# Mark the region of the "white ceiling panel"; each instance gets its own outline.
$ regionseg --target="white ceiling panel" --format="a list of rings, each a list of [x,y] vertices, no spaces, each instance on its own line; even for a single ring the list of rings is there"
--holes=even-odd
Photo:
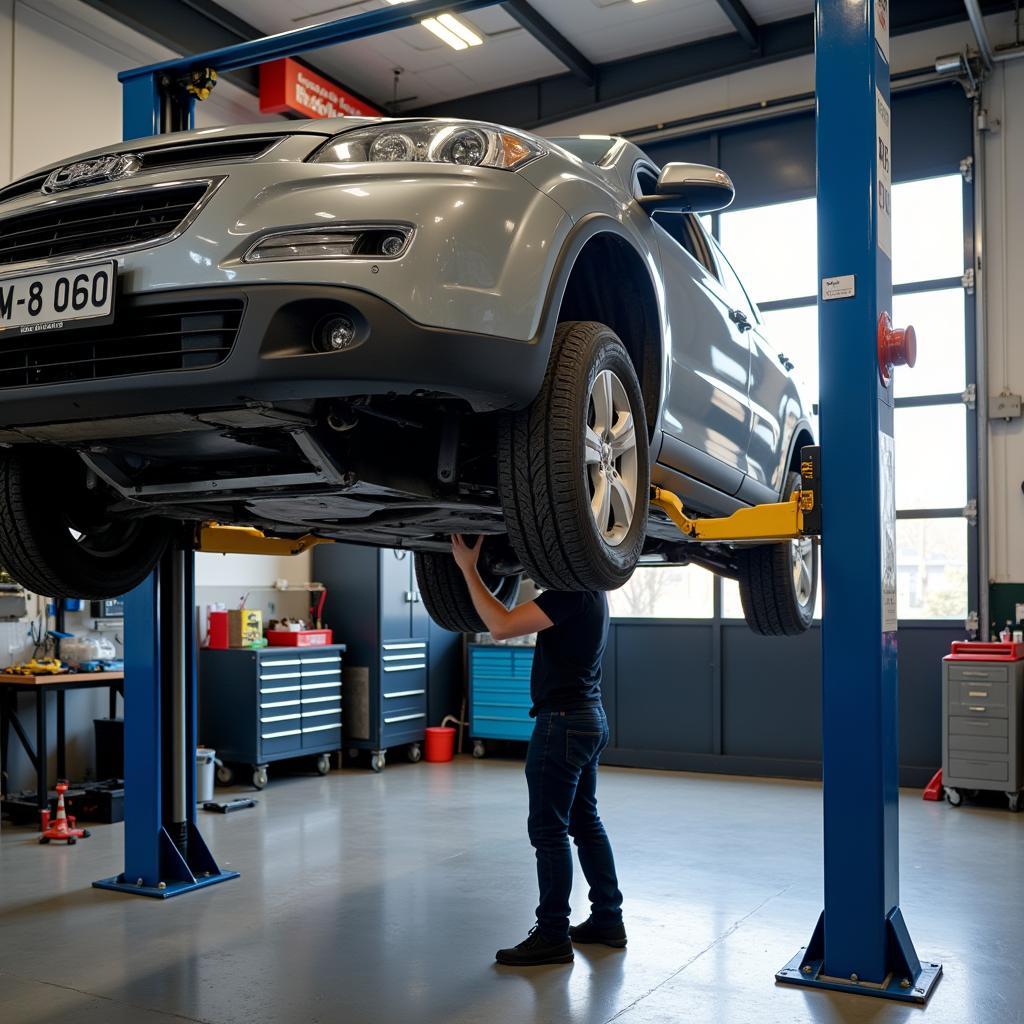
[[[305,54],[309,61],[381,106],[391,102],[395,67],[402,67],[399,95],[407,100],[407,106],[429,104],[561,73],[565,67],[498,5],[458,16],[485,39],[483,45],[456,52],[420,25]],[[625,0],[530,0],[532,6],[592,62],[601,63],[630,57],[734,31],[716,0],[646,0],[640,4]],[[291,30],[388,7],[382,0],[232,0],[218,0],[224,7],[268,34]],[[754,19],[762,24],[812,11],[813,0],[745,0]]]

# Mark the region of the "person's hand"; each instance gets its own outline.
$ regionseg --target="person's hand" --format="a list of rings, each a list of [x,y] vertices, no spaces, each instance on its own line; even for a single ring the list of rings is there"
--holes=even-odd
[[[482,544],[483,536],[479,536],[473,546],[468,545],[462,535],[452,535],[452,554],[459,567],[464,573],[472,571],[476,568]]]

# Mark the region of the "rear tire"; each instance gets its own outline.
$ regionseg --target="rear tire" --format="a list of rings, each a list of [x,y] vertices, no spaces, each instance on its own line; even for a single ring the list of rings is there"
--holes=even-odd
[[[753,631],[765,636],[789,636],[804,633],[812,624],[818,585],[817,541],[807,538],[738,550],[739,588],[746,622]],[[786,495],[791,496],[800,486],[801,479],[799,473],[791,472],[787,480]]]
[[[477,633],[487,632],[487,628],[474,607],[461,571],[449,553],[417,552],[415,556],[416,579],[426,610],[436,624],[452,632]],[[485,566],[480,566],[481,577],[493,595],[508,609],[515,605],[520,585],[520,575],[499,576],[488,571]]]
[[[499,430],[499,483],[508,537],[527,574],[541,587],[564,591],[613,590],[630,579],[644,546],[649,505],[650,473],[647,430],[643,399],[634,366],[620,338],[607,326],[594,322],[563,322],[557,327],[546,374],[540,392],[528,409],[503,416]]]
[[[0,457],[0,563],[18,583],[33,593],[55,598],[105,599],[118,597],[137,587],[157,564],[171,536],[168,523],[153,518],[112,522],[104,516],[101,494],[86,488],[84,466],[75,454],[36,449],[29,451],[12,450]]]

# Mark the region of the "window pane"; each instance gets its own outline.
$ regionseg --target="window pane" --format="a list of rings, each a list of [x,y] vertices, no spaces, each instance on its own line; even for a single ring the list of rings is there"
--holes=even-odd
[[[960,174],[893,185],[892,203],[893,217],[893,283],[903,283],[963,275],[964,269],[963,210],[962,206],[963,184]]]
[[[722,619],[744,619],[738,584],[735,580],[722,577]],[[814,614],[814,619],[819,620],[822,614],[822,608],[823,594],[820,575],[820,560],[819,562],[819,583]]]
[[[895,415],[896,489],[897,509],[935,508],[957,508],[966,504],[966,408],[961,404],[930,407],[896,409]]]
[[[898,616],[904,619],[965,619],[967,614],[967,522],[963,519],[935,519],[931,520],[897,520]]]
[[[803,200],[720,214],[720,243],[754,303],[817,294],[816,201],[812,198]]]
[[[786,355],[794,365],[793,376],[800,387],[801,394],[808,406],[819,401],[818,311],[815,305],[761,313],[764,334],[778,352]]]
[[[669,618],[710,618],[713,614],[713,574],[698,566],[664,567],[639,567],[624,586],[608,593],[610,615],[614,617]]]
[[[915,328],[918,340],[918,357],[914,369],[897,368],[894,377],[895,397],[902,397],[963,392],[965,385],[965,302],[963,288],[893,296],[893,321],[899,328],[911,323]]]

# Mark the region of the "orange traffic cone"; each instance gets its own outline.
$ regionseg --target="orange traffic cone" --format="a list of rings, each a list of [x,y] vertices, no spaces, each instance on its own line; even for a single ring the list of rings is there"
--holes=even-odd
[[[73,819],[70,828],[66,813],[64,799],[64,794],[69,789],[67,780],[59,780],[56,786],[58,797],[56,816],[55,822],[47,827],[48,812],[43,812],[44,829],[39,841],[42,845],[54,840],[64,841],[69,845],[75,844],[78,838],[86,838],[90,836],[89,830],[75,828]]]

